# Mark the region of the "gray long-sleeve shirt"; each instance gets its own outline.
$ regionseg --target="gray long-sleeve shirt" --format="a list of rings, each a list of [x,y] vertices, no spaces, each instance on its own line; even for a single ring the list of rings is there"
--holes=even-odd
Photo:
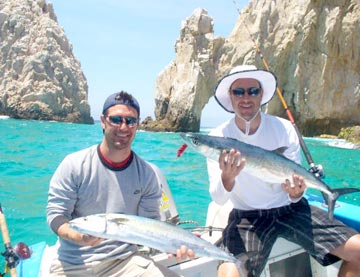
[[[98,213],[121,213],[137,215],[158,219],[160,218],[159,209],[161,194],[161,190],[154,172],[150,165],[134,153],[132,159],[126,167],[119,170],[107,166],[100,158],[96,145],[66,156],[55,172],[50,182],[49,194],[47,208],[47,222],[55,233],[60,225],[75,218]],[[125,258],[136,250],[136,246],[112,240],[106,240],[96,247],[82,246],[60,238],[57,243],[59,260],[74,264],[80,264],[90,261],[115,258]]]

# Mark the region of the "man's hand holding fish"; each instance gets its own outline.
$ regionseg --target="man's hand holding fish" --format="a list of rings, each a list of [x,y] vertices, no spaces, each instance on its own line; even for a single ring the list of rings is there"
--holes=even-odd
[[[293,180],[292,184],[288,178],[287,180],[286,178],[285,183],[282,183],[282,187],[284,191],[288,193],[289,197],[294,201],[296,199],[300,199],[303,195],[305,192],[307,187],[305,183],[304,178],[295,174],[293,174]]]
[[[244,167],[246,162],[246,159],[242,157],[240,151],[234,150],[236,149],[232,149],[228,152],[225,150],[222,151],[219,157],[219,164],[221,171],[222,169],[221,177],[224,187],[227,191],[231,191],[233,187],[235,184],[235,178],[240,172]]]

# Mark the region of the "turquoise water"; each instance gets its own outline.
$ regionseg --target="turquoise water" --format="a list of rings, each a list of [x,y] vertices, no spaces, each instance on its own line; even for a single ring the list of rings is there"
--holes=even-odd
[[[99,123],[92,125],[87,125],[53,122],[27,121],[9,119],[0,121],[0,202],[5,214],[12,244],[22,241],[28,244],[36,243],[44,240],[51,244],[57,239],[47,226],[45,218],[45,209],[47,197],[48,183],[54,171],[66,154],[70,153],[100,142],[102,138],[102,131]],[[204,157],[188,149],[180,159],[176,157],[177,150],[183,143],[179,135],[175,133],[138,132],[134,145],[134,151],[147,160],[154,163],[161,169],[167,180],[172,192],[181,220],[195,220],[201,225],[205,224],[207,205],[210,200],[208,193],[208,179]],[[323,164],[326,174],[325,182],[332,187],[339,187],[350,186],[360,188],[360,150],[341,149],[328,146],[328,140],[314,139],[305,139],[315,162]],[[359,205],[360,193],[340,197],[342,201]]]

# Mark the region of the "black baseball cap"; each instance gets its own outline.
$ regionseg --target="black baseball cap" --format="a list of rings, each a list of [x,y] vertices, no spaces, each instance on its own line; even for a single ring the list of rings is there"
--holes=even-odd
[[[122,104],[127,105],[133,107],[137,112],[139,117],[140,115],[140,107],[138,101],[130,94],[124,91],[120,91],[122,92],[115,93],[109,96],[106,100],[103,106],[103,112],[101,113],[105,114],[106,110],[115,105]]]

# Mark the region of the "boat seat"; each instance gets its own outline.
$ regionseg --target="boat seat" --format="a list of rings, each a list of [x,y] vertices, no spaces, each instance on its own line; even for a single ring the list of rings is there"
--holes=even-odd
[[[57,253],[57,247],[56,249],[55,245],[51,246],[47,245],[44,250],[42,254],[42,257],[39,272],[39,277],[44,277],[49,276],[50,268],[52,262],[55,257],[56,257]]]

